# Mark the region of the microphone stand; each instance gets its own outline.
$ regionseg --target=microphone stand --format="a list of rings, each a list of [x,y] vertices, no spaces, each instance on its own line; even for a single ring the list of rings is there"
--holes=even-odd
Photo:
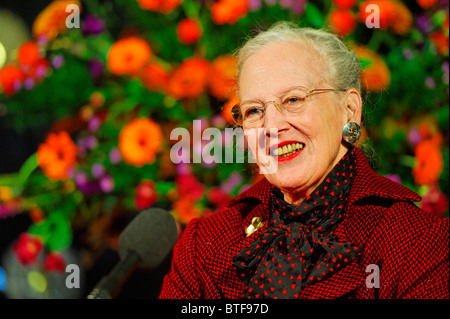
[[[135,265],[139,262],[140,258],[136,252],[128,250],[124,257],[111,271],[108,275],[103,277],[97,285],[87,297],[87,299],[112,299],[118,289],[125,280],[134,269]]]

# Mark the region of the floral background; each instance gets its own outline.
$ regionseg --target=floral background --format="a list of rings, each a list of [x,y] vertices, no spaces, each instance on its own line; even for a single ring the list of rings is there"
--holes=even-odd
[[[25,157],[16,171],[0,170],[0,226],[20,217],[26,218],[17,231],[6,226],[12,237],[0,264],[0,290],[6,298],[80,298],[80,294],[64,293],[65,267],[72,262],[78,264],[88,281],[90,272],[106,261],[104,251],[116,251],[119,233],[139,211],[151,207],[162,207],[174,215],[180,233],[192,218],[210,215],[223,208],[226,202],[252,185],[259,178],[246,163],[173,163],[170,158],[171,147],[179,141],[170,139],[170,132],[179,126],[188,129],[192,136],[211,126],[223,130],[232,124],[230,109],[238,98],[234,95],[236,62],[232,54],[246,37],[268,27],[276,21],[287,20],[302,26],[327,29],[337,34],[354,49],[361,61],[364,93],[365,130],[361,142],[375,149],[373,167],[377,172],[416,191],[424,198],[418,206],[442,217],[448,217],[449,109],[449,31],[448,0],[344,0],[322,1],[294,0],[85,0],[60,0],[51,2],[37,12],[32,12],[33,22],[29,29],[29,36],[14,47],[1,44],[15,25],[0,14],[0,126],[32,137],[32,152]],[[369,28],[365,25],[368,4],[377,4],[380,10],[380,28]],[[191,155],[200,154],[209,141],[203,139],[189,144]],[[151,277],[158,290],[170,259],[164,269]],[[0,144],[3,164],[13,149]],[[71,15],[74,11],[65,9],[72,3],[80,9],[80,20]],[[193,120],[200,120],[201,127],[193,126]]]

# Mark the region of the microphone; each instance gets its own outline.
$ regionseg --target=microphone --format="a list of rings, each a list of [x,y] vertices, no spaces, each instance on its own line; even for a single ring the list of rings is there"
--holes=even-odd
[[[151,208],[141,212],[135,217],[124,230],[119,237],[118,250],[120,261],[111,271],[107,276],[103,277],[97,285],[87,297],[87,299],[111,299],[128,275],[133,271],[136,266],[148,269],[156,268],[167,256],[173,247],[178,237],[178,233],[174,218],[165,210],[158,208]]]

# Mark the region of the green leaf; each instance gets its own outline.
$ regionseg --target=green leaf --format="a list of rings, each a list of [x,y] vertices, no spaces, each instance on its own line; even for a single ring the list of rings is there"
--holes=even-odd
[[[313,26],[315,28],[322,28],[324,25],[324,18],[322,14],[319,9],[310,2],[309,1],[306,5],[306,7],[305,14],[307,22]]]
[[[18,181],[18,186],[22,191],[23,189],[25,184],[31,174],[39,165],[37,157],[37,153],[34,153],[28,158],[22,166],[19,172],[17,183]]]
[[[54,211],[43,221],[37,224],[31,226],[28,232],[32,235],[36,235],[40,237],[45,245],[52,251],[60,251],[65,249],[69,247],[72,241],[72,233],[70,224],[68,219],[64,215],[64,214],[58,211]]]
[[[176,187],[174,182],[166,182],[158,181],[155,185],[156,192],[160,194],[166,194],[168,193]]]

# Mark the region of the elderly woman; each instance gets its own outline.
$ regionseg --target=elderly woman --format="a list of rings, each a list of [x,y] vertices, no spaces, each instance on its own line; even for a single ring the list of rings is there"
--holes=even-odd
[[[238,83],[240,104],[233,109],[233,118],[244,130],[263,129],[268,158],[276,160],[276,170],[266,174],[260,182],[228,203],[227,209],[212,216],[191,221],[175,247],[171,270],[164,280],[160,298],[449,298],[449,221],[419,209],[414,203],[421,199],[416,193],[371,171],[363,152],[354,144],[359,139],[362,108],[359,60],[335,35],[323,31],[296,27],[286,22],[280,23],[251,39],[238,51],[239,67]]]

